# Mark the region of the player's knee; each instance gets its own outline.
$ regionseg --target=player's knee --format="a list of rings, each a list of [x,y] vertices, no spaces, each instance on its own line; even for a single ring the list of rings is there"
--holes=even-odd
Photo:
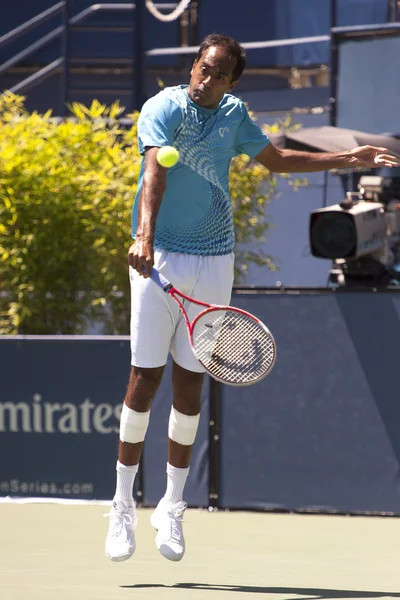
[[[186,446],[190,446],[194,443],[199,423],[200,414],[193,415],[189,415],[181,413],[172,405],[169,419],[168,432],[168,437],[176,443]]]
[[[134,366],[132,366],[131,375],[138,382],[144,386],[150,387],[154,386],[158,387],[160,385],[163,373],[164,367],[149,368],[145,368]]]
[[[173,404],[176,410],[185,415],[196,415],[200,413],[201,407],[201,398],[200,394],[194,394],[192,391],[192,394],[189,393],[185,395],[179,394],[174,394],[174,400]]]
[[[120,439],[122,442],[135,443],[144,442],[145,437],[149,422],[150,410],[143,412],[138,412],[128,407],[125,402],[124,402],[121,414],[120,427]]]
[[[174,363],[173,370],[173,382],[174,404],[175,408],[183,414],[192,415],[198,414],[200,411],[201,397],[201,391],[204,377],[204,373],[198,373],[187,370]]]
[[[153,399],[158,388],[161,382],[164,367],[154,368],[144,368],[132,366],[128,388],[126,393],[125,402],[129,408],[140,412],[149,410]]]

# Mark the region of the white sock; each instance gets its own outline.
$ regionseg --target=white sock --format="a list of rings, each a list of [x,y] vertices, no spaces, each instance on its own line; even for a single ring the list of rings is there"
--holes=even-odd
[[[139,465],[138,464],[131,466],[126,466],[118,461],[116,466],[117,476],[117,482],[115,495],[113,501],[117,502],[120,501],[124,502],[128,506],[134,506],[133,493],[133,487],[136,474],[137,474]]]
[[[185,468],[178,468],[171,465],[167,462],[167,487],[166,492],[163,498],[163,501],[171,505],[176,503],[182,501],[184,487],[189,473],[189,467]]]

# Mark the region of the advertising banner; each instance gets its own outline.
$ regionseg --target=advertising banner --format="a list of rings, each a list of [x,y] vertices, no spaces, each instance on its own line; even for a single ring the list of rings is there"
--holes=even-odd
[[[2,458],[0,472],[0,496],[37,497],[61,497],[69,499],[106,499],[112,497],[115,483],[115,471],[120,412],[129,375],[130,361],[129,340],[116,337],[105,340],[95,338],[23,339],[0,339],[0,442]]]
[[[0,469],[0,497],[85,499],[94,500],[107,500],[112,498],[115,488],[115,469],[117,457],[120,415],[130,370],[129,337],[125,336],[79,336],[52,338],[15,336],[10,339],[0,338],[0,446],[2,458]],[[138,502],[156,504],[165,491],[166,473],[168,418],[172,402],[171,379],[171,362],[168,362],[153,407],[140,471],[135,483]],[[186,497],[190,504],[208,504],[208,400],[206,383],[203,393],[203,412],[193,453],[193,462],[186,488]]]

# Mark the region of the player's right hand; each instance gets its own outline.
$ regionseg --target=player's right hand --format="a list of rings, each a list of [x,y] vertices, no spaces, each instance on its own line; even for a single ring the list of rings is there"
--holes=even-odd
[[[149,277],[152,268],[154,264],[154,254],[153,245],[148,242],[136,240],[130,247],[128,253],[128,264],[140,274],[138,275],[144,276],[145,278]]]

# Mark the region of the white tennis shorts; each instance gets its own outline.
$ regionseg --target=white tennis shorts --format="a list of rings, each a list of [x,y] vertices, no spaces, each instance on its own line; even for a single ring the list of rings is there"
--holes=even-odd
[[[169,351],[177,365],[194,372],[204,372],[203,368],[192,352],[185,320],[175,300],[148,278],[144,278],[130,267],[131,301],[131,364],[143,368],[152,368],[166,365]],[[154,266],[180,291],[196,299],[213,304],[229,305],[231,296],[234,274],[234,255],[212,256],[199,256],[155,250]],[[204,308],[189,302],[183,302],[190,321]]]

